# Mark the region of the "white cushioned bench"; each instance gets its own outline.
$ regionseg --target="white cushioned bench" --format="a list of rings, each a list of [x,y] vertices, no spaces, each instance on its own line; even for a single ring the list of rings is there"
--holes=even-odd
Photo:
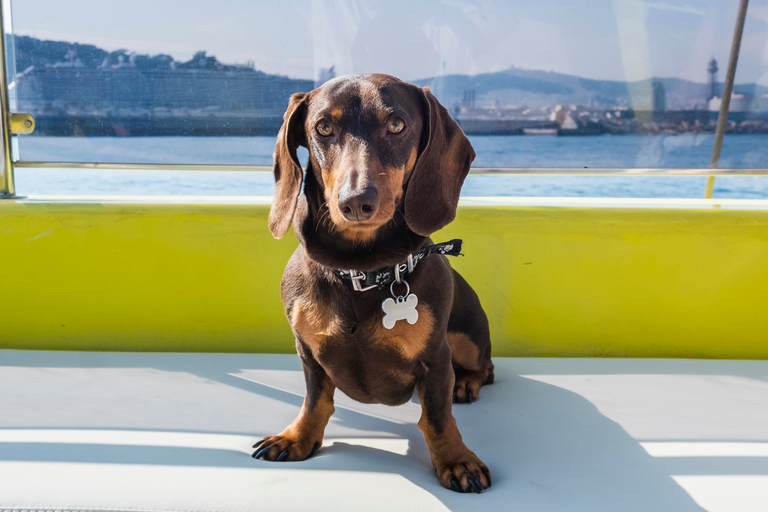
[[[765,511],[768,506],[768,361],[625,359],[496,359],[496,384],[483,388],[479,402],[454,406],[454,414],[466,443],[492,468],[494,486],[480,495],[460,495],[441,487],[435,479],[423,438],[416,426],[421,410],[416,400],[396,408],[358,404],[336,391],[336,411],[327,428],[323,448],[307,461],[284,464],[251,459],[251,445],[262,436],[277,433],[295,417],[303,398],[304,384],[298,358],[292,355],[56,352],[0,350],[0,510],[240,512],[257,510],[366,511],[389,510],[572,511]]]

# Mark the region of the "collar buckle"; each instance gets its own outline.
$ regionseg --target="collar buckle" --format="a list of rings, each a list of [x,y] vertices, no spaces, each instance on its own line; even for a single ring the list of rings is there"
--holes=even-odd
[[[356,291],[364,292],[377,287],[376,284],[368,286],[363,288],[360,282],[365,280],[366,276],[364,272],[359,272],[355,270],[348,270],[351,279],[353,288]]]

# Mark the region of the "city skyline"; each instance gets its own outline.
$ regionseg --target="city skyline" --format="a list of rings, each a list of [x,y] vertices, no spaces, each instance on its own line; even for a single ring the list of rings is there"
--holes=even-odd
[[[560,72],[600,80],[636,81],[654,77],[675,77],[702,83],[706,81],[705,64],[713,57],[720,61],[724,76],[738,1],[734,0],[586,0],[579,3],[551,0],[513,5],[499,1],[472,2],[447,0],[436,5],[413,2],[287,0],[280,3],[221,0],[215,11],[191,8],[180,0],[136,0],[128,6],[90,0],[71,0],[66,3],[39,0],[13,3],[15,32],[45,39],[94,44],[108,50],[124,49],[147,54],[167,53],[179,60],[188,60],[201,49],[227,63],[252,63],[258,70],[299,78],[316,79],[321,69],[334,66],[337,74],[356,72],[386,72],[410,81],[446,74],[474,74],[494,72],[512,68]],[[768,0],[750,2],[736,82],[768,85]]]

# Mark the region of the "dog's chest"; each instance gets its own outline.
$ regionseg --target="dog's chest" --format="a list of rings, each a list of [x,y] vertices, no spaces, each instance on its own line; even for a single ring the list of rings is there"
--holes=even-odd
[[[354,314],[338,304],[326,304],[302,298],[294,302],[290,315],[291,324],[294,330],[311,349],[316,356],[339,350],[348,350],[351,346],[373,353],[381,351],[392,352],[409,361],[417,357],[426,346],[434,327],[434,318],[429,307],[424,304],[417,304],[418,319],[413,325],[404,320],[396,322],[392,328],[385,327],[383,320],[385,313],[380,309],[370,309]]]
[[[418,304],[419,319],[414,325],[400,320],[390,330],[383,325],[383,310],[370,308],[361,311],[362,315],[354,315],[346,308],[299,298],[293,305],[290,315],[291,324],[296,334],[312,351],[314,357],[324,368],[336,385],[350,396],[362,401],[380,401],[386,403],[394,400],[378,396],[371,389],[381,389],[387,395],[403,393],[402,386],[413,386],[413,370],[420,354],[427,346],[434,328],[434,316],[426,304]]]

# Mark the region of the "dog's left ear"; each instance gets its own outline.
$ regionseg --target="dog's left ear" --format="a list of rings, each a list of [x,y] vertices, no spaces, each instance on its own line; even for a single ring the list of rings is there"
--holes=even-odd
[[[428,88],[423,88],[424,129],[426,136],[426,143],[416,163],[408,182],[404,201],[405,219],[408,226],[414,232],[423,236],[428,236],[448,224],[455,218],[461,186],[476,155],[469,141],[459,126],[450,116],[448,112],[438,101]]]
[[[291,98],[284,116],[284,121],[279,131],[274,156],[274,163],[273,168],[276,186],[274,199],[269,214],[268,223],[270,231],[276,239],[282,238],[290,226],[301,189],[303,178],[303,172],[297,154],[297,146],[307,146],[304,124],[307,110],[307,93],[296,93]]]

